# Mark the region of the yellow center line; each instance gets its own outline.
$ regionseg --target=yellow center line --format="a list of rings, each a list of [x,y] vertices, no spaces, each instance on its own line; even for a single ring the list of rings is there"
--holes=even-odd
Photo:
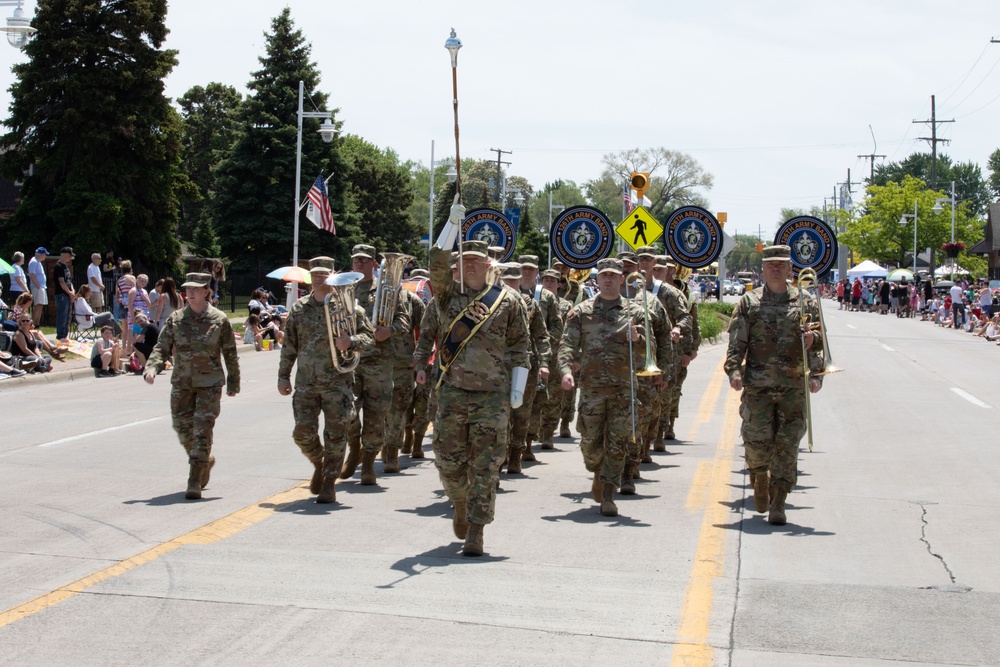
[[[687,441],[692,441],[696,439],[700,429],[700,425],[709,422],[714,412],[716,403],[718,399],[723,386],[723,381],[728,379],[722,371],[726,357],[723,357],[714,371],[697,410],[697,417],[694,421],[687,436]]]
[[[4,626],[48,608],[74,596],[99,583],[125,573],[187,544],[209,544],[232,536],[262,521],[280,509],[310,496],[307,485],[296,486],[273,495],[253,505],[244,508],[210,523],[91,574],[74,582],[0,613],[0,627]]]
[[[739,393],[731,392],[726,400],[721,434],[712,468],[697,547],[683,600],[680,621],[676,634],[671,666],[712,665],[715,651],[708,643],[713,596],[714,580],[723,574],[725,555],[726,529],[720,526],[725,523],[729,509],[724,503],[730,499],[731,493],[729,486],[732,461],[739,418]]]

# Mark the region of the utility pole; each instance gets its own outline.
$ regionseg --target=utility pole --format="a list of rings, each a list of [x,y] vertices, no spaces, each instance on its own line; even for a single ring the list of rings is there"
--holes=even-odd
[[[873,153],[865,155],[858,155],[857,158],[864,158],[870,160],[870,174],[869,185],[873,184],[874,176],[874,164],[875,158],[884,158],[888,156],[875,153],[877,150],[877,145],[871,125],[869,127],[873,140]]]
[[[931,95],[931,119],[922,121],[914,120],[913,123],[928,124],[931,126],[931,137],[918,137],[918,139],[927,141],[931,144],[932,154],[931,189],[936,190],[937,186],[936,173],[937,145],[939,142],[944,143],[950,143],[950,139],[942,139],[937,137],[937,125],[944,123],[954,123],[955,119],[938,121],[936,118],[936,105],[935,96]]]
[[[512,154],[512,151],[507,151],[500,149],[491,148],[490,151],[497,153],[497,171],[495,197],[495,201],[503,203],[501,199],[501,184],[503,180],[502,175],[502,169],[501,165],[509,165],[512,163],[500,160],[503,154]]]

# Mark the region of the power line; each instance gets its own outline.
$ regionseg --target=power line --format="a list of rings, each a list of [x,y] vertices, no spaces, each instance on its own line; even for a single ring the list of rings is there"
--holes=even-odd
[[[927,141],[931,144],[932,154],[931,189],[936,190],[937,186],[936,162],[937,160],[937,143],[950,143],[950,139],[937,138],[937,125],[945,123],[954,123],[955,119],[939,121],[936,118],[936,105],[935,96],[931,95],[931,119],[922,121],[914,120],[913,123],[928,124],[931,126],[931,137],[918,137],[918,139]]]

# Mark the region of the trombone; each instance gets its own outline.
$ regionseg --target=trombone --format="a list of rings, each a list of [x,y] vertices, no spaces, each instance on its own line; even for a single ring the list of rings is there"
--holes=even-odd
[[[810,286],[815,286],[818,282],[818,276],[813,268],[805,268],[799,272],[797,282],[799,289],[799,308],[802,327],[801,338],[803,361],[803,377],[806,407],[807,440],[809,452],[813,451],[813,443],[810,390],[809,381],[812,376],[824,376],[844,371],[834,365],[829,347],[822,307],[821,298],[817,291],[815,296],[819,313],[819,322],[810,324],[808,316],[804,312],[805,301],[804,296]],[[819,332],[821,338],[823,353],[824,370],[814,373],[809,370],[808,351],[806,345],[806,335],[808,331]]]
[[[631,436],[633,445],[636,441],[635,382],[635,377],[648,377],[661,375],[662,371],[656,365],[652,355],[651,340],[651,325],[645,287],[645,276],[639,272],[632,272],[626,278],[626,287],[631,286],[637,294],[642,296],[646,350],[646,362],[644,368],[638,371],[634,370],[633,344],[631,331],[628,332],[630,369],[630,385],[631,399],[630,406],[632,431]],[[632,324],[630,315],[628,326],[630,330]]]

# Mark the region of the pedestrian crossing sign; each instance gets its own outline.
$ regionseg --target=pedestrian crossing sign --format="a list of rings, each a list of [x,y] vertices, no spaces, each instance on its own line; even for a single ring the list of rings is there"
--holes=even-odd
[[[615,229],[616,234],[626,242],[632,249],[637,251],[640,247],[652,245],[662,235],[664,230],[661,224],[642,206],[636,206]]]

